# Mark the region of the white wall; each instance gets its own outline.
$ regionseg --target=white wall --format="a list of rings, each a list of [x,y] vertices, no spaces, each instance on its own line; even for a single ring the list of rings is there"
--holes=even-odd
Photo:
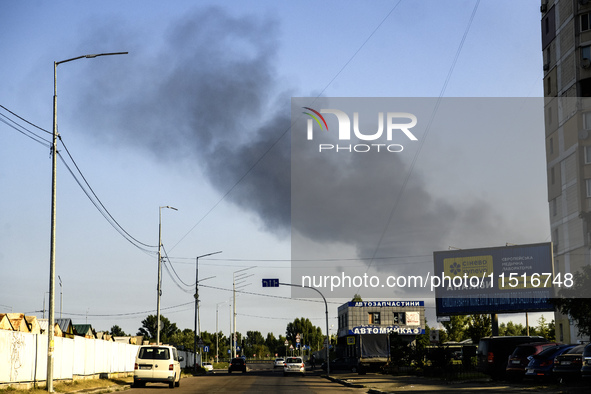
[[[71,379],[75,376],[91,375],[100,373],[133,372],[138,345],[134,345],[77,337],[73,339],[54,337],[55,349],[53,379]],[[43,335],[0,330],[0,384],[7,383],[45,381],[47,374],[47,336]],[[193,353],[185,352],[179,352],[185,359],[180,366],[192,365]]]

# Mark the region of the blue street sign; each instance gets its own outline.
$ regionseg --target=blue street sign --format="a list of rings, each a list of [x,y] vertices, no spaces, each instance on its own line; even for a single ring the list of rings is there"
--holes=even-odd
[[[262,279],[262,287],[279,287],[279,279]]]
[[[204,348],[203,348],[205,353],[208,353],[209,351],[209,346],[204,346]]]

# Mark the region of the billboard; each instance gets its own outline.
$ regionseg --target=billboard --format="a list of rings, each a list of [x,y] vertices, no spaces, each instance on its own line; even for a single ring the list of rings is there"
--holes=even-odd
[[[552,242],[536,244],[434,252],[434,277],[437,315],[450,315],[504,313],[534,311],[551,311],[555,309],[547,301],[555,295],[553,286],[560,282],[553,270]]]

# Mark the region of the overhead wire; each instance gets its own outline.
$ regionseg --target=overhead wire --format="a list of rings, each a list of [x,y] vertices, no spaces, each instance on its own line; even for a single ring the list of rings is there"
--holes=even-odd
[[[47,148],[51,147],[52,142],[38,135],[19,124],[4,114],[0,113],[1,119],[0,117],[0,122],[1,122],[12,128],[18,132]],[[1,106],[0,107],[5,109],[5,107]]]
[[[175,284],[182,290],[187,293],[193,293],[195,288],[196,283],[190,284],[185,283],[181,278],[176,271],[167,254],[166,250],[162,244],[162,249],[164,252],[165,257],[163,260],[163,264],[169,275]],[[170,269],[174,272],[174,277],[170,272],[168,265],[170,265]],[[182,287],[181,284],[191,289],[193,290],[188,290]],[[177,281],[177,280],[181,283],[180,285]]]
[[[144,243],[135,238],[127,231],[121,225],[112,215],[102,202],[89,183],[65,144],[61,136],[58,136],[61,144],[64,148],[68,156],[76,171],[73,170],[68,163],[56,148],[56,151],[60,159],[76,182],[91,202],[112,227],[122,235],[126,240],[139,249],[149,254],[153,254],[155,252],[145,248],[156,248],[157,246]],[[0,113],[0,121],[18,132],[48,148],[51,148],[52,142],[35,133],[4,114]],[[15,117],[45,133],[51,134],[53,133],[38,126],[15,113],[1,104],[0,107]]]
[[[93,189],[88,182],[74,159],[67,148],[60,135],[59,139],[67,154],[70,159],[74,165],[78,173],[82,178],[86,186],[89,190],[92,195],[96,200],[97,205],[95,204],[101,213],[105,212],[103,213],[106,215],[103,215],[109,222],[114,227],[127,239],[134,245],[137,243],[139,245],[150,248],[157,248],[157,245],[150,245],[142,242],[138,240],[126,231],[111,214],[96,194]],[[76,178],[74,174],[72,175]],[[80,185],[80,182],[77,183]],[[88,195],[88,193],[84,192]]]

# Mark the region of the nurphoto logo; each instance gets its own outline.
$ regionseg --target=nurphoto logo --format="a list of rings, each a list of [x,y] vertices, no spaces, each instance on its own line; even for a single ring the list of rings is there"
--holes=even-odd
[[[365,141],[370,141],[374,143],[346,144],[333,144],[323,143],[319,144],[319,152],[358,152],[363,153],[372,151],[381,152],[391,152],[395,153],[402,152],[404,148],[402,144],[390,143],[395,135],[401,132],[411,141],[417,141],[415,135],[409,130],[417,125],[417,117],[411,113],[401,112],[387,112],[386,117],[386,126],[384,127],[384,112],[378,112],[378,120],[377,131],[373,132],[361,132],[359,125],[359,112],[353,112],[353,134],[358,140]],[[307,140],[314,140],[314,122],[318,125],[321,131],[329,132],[328,124],[325,118],[322,114],[331,114],[336,116],[338,123],[338,137],[339,141],[351,141],[352,136],[351,129],[351,121],[349,116],[343,111],[336,109],[320,109],[320,112],[309,107],[302,107],[308,111],[302,112],[310,117],[307,121]],[[384,130],[385,128],[385,141],[388,143],[378,143],[384,140]],[[401,122],[401,120],[406,120],[406,122]]]

